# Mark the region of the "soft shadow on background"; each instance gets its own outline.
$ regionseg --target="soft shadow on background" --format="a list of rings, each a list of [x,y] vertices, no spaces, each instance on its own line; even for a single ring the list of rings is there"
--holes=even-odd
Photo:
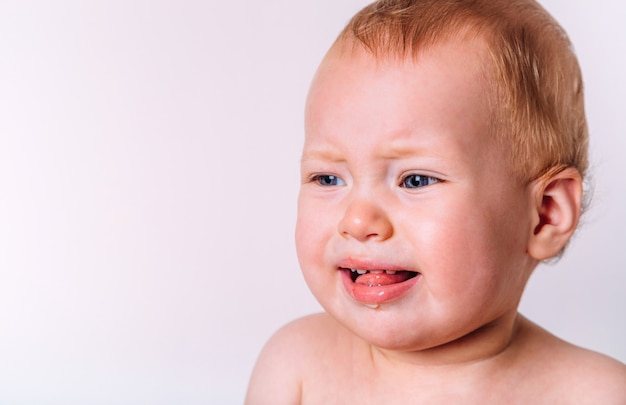
[[[0,404],[240,404],[256,357],[269,335],[288,320],[319,310],[299,274],[293,240],[304,97],[316,66],[342,26],[366,1],[178,1],[0,1]],[[626,162],[625,73],[626,3],[615,0],[591,1],[545,0],[544,4],[571,34],[585,75],[596,193],[582,229],[559,264],[537,268],[523,301],[522,312],[560,337],[626,361],[625,295]]]

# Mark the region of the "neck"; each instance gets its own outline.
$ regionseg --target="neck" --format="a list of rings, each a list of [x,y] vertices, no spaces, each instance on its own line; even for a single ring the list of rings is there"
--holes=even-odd
[[[514,345],[521,326],[525,319],[515,311],[501,317],[458,339],[440,346],[422,350],[401,352],[372,347],[372,355],[374,360],[382,366],[386,363],[400,370],[403,366],[416,367],[427,367],[431,370],[435,367],[443,369],[463,369],[467,366],[474,366],[478,364],[494,364],[500,358],[505,357]]]

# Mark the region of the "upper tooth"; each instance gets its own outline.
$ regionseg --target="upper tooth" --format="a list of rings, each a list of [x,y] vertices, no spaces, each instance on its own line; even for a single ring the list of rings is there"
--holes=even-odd
[[[361,275],[365,274],[368,272],[372,273],[373,274],[380,274],[384,272],[391,275],[396,274],[397,271],[395,270],[364,270],[351,268],[350,270],[351,272],[355,272]]]

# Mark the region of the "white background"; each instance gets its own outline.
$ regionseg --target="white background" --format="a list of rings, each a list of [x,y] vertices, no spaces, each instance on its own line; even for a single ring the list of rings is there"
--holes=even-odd
[[[304,95],[316,66],[342,26],[366,0],[123,1],[4,1],[0,1],[0,404],[241,404],[254,360],[270,334],[290,319],[320,310],[300,277],[293,242]],[[537,268],[523,301],[522,312],[560,337],[626,361],[626,226],[625,141],[626,3],[619,0],[547,0],[543,2],[571,34],[585,74],[596,192],[591,211],[564,259],[556,265]]]

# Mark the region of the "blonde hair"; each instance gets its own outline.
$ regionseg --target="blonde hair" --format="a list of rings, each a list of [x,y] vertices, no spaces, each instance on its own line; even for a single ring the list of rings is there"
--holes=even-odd
[[[588,165],[588,133],[584,111],[582,79],[579,66],[566,33],[552,17],[534,0],[379,0],[366,7],[354,16],[339,36],[338,41],[349,40],[361,45],[377,58],[416,56],[419,52],[448,40],[471,36],[485,39],[493,67],[486,81],[493,99],[494,117],[492,128],[495,136],[509,148],[512,167],[521,180],[528,183],[549,173],[573,166],[584,178]]]

